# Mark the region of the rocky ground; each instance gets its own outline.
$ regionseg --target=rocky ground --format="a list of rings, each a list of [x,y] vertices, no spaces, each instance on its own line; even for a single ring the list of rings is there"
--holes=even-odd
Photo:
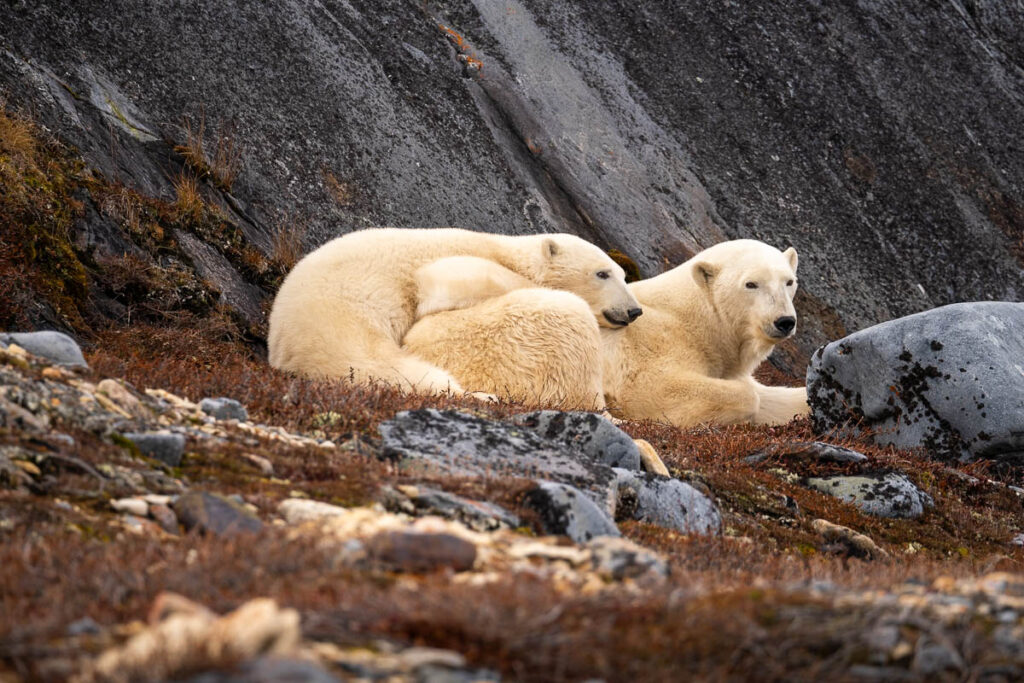
[[[815,435],[806,421],[778,428],[731,427],[679,430],[656,424],[624,422],[620,429],[651,444],[668,465],[670,479],[638,473],[631,440],[596,415],[567,425],[564,413],[531,414],[526,407],[416,398],[389,391],[295,380],[240,351],[221,354],[219,367],[188,356],[143,362],[100,350],[85,355],[90,367],[58,365],[29,354],[10,336],[0,355],[0,554],[0,663],[8,679],[143,680],[488,680],[677,679],[682,675],[763,679],[1012,679],[1024,674],[1024,596],[1021,489],[981,465],[951,467],[871,442]],[[544,494],[554,484],[585,503],[581,509]],[[837,498],[833,482],[867,491],[862,497]],[[539,455],[525,466],[517,461],[516,448]]]
[[[640,250],[646,244],[616,212],[651,206],[649,192],[663,193],[672,224],[710,210],[696,236],[671,227],[667,253],[646,253],[641,271],[723,234],[760,235],[735,227],[747,221],[782,239],[790,222],[814,245],[822,224],[842,226],[854,212],[865,236],[947,215],[950,181],[967,189],[956,205],[987,238],[968,241],[945,217],[934,240],[973,244],[970,258],[932,259],[896,272],[915,232],[875,252],[857,247],[823,270],[830,248],[802,251],[826,301],[803,298],[807,337],[761,380],[799,384],[808,349],[845,335],[842,319],[859,323],[974,293],[985,297],[1013,291],[1021,272],[1004,247],[993,278],[974,264],[992,241],[1019,240],[1020,220],[1011,180],[990,178],[989,165],[1019,175],[1000,109],[964,139],[980,139],[983,172],[972,173],[973,151],[953,164],[930,135],[905,136],[936,149],[927,187],[902,215],[891,213],[919,175],[905,170],[923,151],[887,157],[877,121],[841,105],[836,126],[860,120],[850,141],[821,130],[801,141],[829,148],[824,161],[798,147],[760,148],[765,164],[744,168],[754,141],[791,139],[771,97],[800,86],[756,78],[764,63],[803,50],[759,51],[763,20],[694,16],[693,28],[734,34],[756,54],[708,50],[746,70],[737,85],[770,110],[749,127],[732,121],[726,92],[699,102],[717,113],[698,143],[723,150],[722,174],[705,169],[703,189],[687,168],[650,166],[652,177],[631,175],[647,156],[608,171],[590,162],[595,149],[634,149],[613,134],[577,148],[530,137],[531,124],[559,143],[573,136],[564,119],[599,121],[592,89],[615,93],[609,81],[577,78],[597,56],[566,20],[592,23],[656,96],[647,153],[672,142],[657,131],[679,113],[676,80],[701,69],[661,69],[632,57],[653,20],[639,3],[611,27],[600,11],[584,19],[561,7],[547,26],[502,23],[453,2],[452,19],[481,37],[474,45],[426,20],[392,51],[377,24],[407,26],[407,6],[327,3],[324,12],[360,28],[311,44],[353,47],[385,65],[365,80],[400,92],[397,119],[372,96],[341,125],[304,114],[304,94],[333,101],[299,78],[310,61],[349,73],[321,54],[279,60],[305,33],[301,22],[287,25],[285,46],[198,73],[200,87],[230,102],[231,70],[260,64],[259,81],[288,85],[274,96],[298,106],[253,137],[258,116],[241,122],[249,139],[267,142],[266,154],[238,157],[226,135],[201,130],[199,112],[159,136],[149,118],[178,120],[189,81],[180,64],[215,58],[221,41],[204,32],[225,22],[203,19],[194,28],[205,48],[160,47],[147,18],[97,2],[87,27],[55,2],[37,12],[17,2],[2,9],[0,79],[12,99],[0,107],[0,330],[58,329],[72,334],[82,348],[51,336],[0,335],[0,680],[679,680],[688,677],[772,680],[1012,680],[1024,677],[1024,548],[1016,362],[1021,331],[1016,311],[965,325],[964,349],[935,334],[932,317],[887,328],[898,355],[881,363],[871,338],[847,336],[811,359],[815,418],[778,427],[672,427],[536,411],[537,407],[406,396],[390,390],[297,380],[268,368],[262,343],[269,297],[305,246],[301,219],[272,224],[274,193],[315,211],[345,229],[392,217],[449,223],[447,211],[515,233],[519,216]],[[970,31],[958,33],[959,2],[944,10],[922,9],[922,20],[949,28],[964,55],[992,57],[993,92],[1017,89],[1012,14],[971,9]],[[565,87],[539,91],[530,65],[497,59],[511,80],[479,85],[473,58],[510,53],[541,30],[578,49],[568,61],[546,52]],[[361,171],[351,178],[317,161],[302,169],[320,180],[292,177],[298,159],[322,158],[348,142],[310,133],[353,130],[353,119],[375,129],[345,161]],[[880,5],[777,30],[793,39],[822,34],[833,50],[856,34],[842,27],[889,11]],[[789,220],[802,210],[786,183],[810,187],[807,177],[828,177],[844,191],[820,199],[841,214]],[[453,108],[427,125],[405,117],[429,90],[430,107]],[[853,253],[887,253],[884,279],[859,270]],[[370,174],[403,128],[423,138]],[[648,446],[665,461],[668,477],[642,471]],[[140,44],[156,55],[137,82],[131,75]],[[915,44],[919,34],[898,22],[877,29]],[[287,150],[298,120],[312,149]],[[465,116],[466,92],[492,125]],[[800,173],[769,172],[775,151]],[[920,129],[957,118],[939,107]],[[876,291],[892,293],[891,310],[874,310]],[[451,149],[476,151],[501,147],[489,162]],[[328,188],[334,208],[326,211],[310,196]],[[62,66],[92,49],[93,65]],[[723,204],[718,216],[704,192],[709,187]],[[981,401],[978,382],[1002,388]],[[821,101],[868,102],[822,92]],[[563,96],[581,103],[582,110],[556,106]],[[453,74],[425,66],[459,63]],[[631,199],[599,206],[603,194]],[[957,284],[933,296],[932,283]],[[644,123],[629,113],[622,129]]]

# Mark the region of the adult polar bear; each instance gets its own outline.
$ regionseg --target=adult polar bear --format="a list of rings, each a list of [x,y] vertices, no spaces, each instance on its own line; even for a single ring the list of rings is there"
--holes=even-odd
[[[503,236],[451,228],[423,229],[377,228],[350,233],[327,243],[304,257],[287,276],[275,299],[269,321],[269,359],[272,366],[313,377],[351,377],[359,382],[382,381],[422,392],[463,392],[463,387],[449,373],[401,348],[400,342],[417,317],[450,308],[470,306],[502,292],[527,286],[569,290],[579,295],[593,318],[608,327],[625,326],[640,313],[636,300],[626,288],[623,270],[598,248],[572,235]],[[417,297],[417,271],[439,260],[458,266],[435,275],[429,301]]]
[[[628,285],[644,309],[644,316],[623,330],[601,330],[602,365],[586,363],[594,343],[592,333],[577,334],[575,341],[553,345],[544,342],[559,331],[557,317],[548,316],[522,322],[517,330],[494,325],[531,298],[530,290],[516,291],[463,310],[450,311],[424,317],[406,334],[406,346],[463,380],[488,391],[530,401],[537,393],[536,379],[527,373],[509,373],[509,369],[546,363],[551,368],[575,367],[577,373],[571,377],[560,371],[547,375],[548,394],[571,396],[580,403],[598,386],[613,413],[623,418],[663,420],[684,428],[702,422],[735,423],[781,423],[808,411],[805,388],[767,387],[753,380],[753,372],[779,342],[793,334],[797,322],[792,302],[796,289],[797,252],[791,248],[783,252],[755,240],[739,240],[717,244],[664,274]],[[489,356],[499,360],[482,364],[475,359]],[[578,394],[564,381],[578,382]]]

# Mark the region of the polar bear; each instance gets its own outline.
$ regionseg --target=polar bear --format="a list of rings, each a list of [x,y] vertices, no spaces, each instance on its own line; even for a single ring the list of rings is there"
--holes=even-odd
[[[382,381],[424,393],[463,392],[463,388],[448,372],[400,348],[401,341],[418,316],[471,305],[514,287],[542,287],[579,292],[596,324],[609,328],[625,326],[639,314],[639,305],[626,287],[623,270],[598,248],[571,234],[504,236],[450,228],[424,229],[377,228],[351,233],[331,241],[305,256],[286,277],[275,299],[269,321],[268,347],[271,366],[312,377],[349,377],[359,382]],[[433,262],[454,257],[473,257],[479,260],[446,261],[449,270],[426,271],[434,278],[432,299],[421,302],[417,296],[417,271]],[[492,262],[502,269],[507,280],[491,286],[473,274],[480,263]],[[463,274],[453,264],[471,269]]]
[[[543,398],[566,397],[583,405],[598,386],[611,412],[621,418],[662,420],[683,428],[703,422],[777,424],[809,411],[804,387],[767,387],[753,380],[753,372],[779,342],[795,333],[796,317],[792,302],[796,289],[797,252],[792,247],[783,252],[756,240],[738,240],[714,245],[683,264],[659,276],[629,285],[645,314],[625,329],[600,329],[601,365],[591,362],[595,324],[556,336],[557,321],[569,316],[568,307],[516,317],[516,325],[503,328],[499,321],[531,304],[541,309],[549,306],[535,288],[512,292],[464,309],[424,317],[410,329],[405,342],[422,357],[440,365],[460,379],[470,379],[482,390],[530,401],[532,392]],[[532,377],[546,377],[543,391],[516,370],[530,366]],[[490,281],[512,285],[514,281],[491,272]]]
[[[504,286],[513,291],[483,301],[428,315],[417,321],[403,339],[403,348],[452,374],[461,384],[498,397],[536,405],[555,406],[565,409],[599,410],[604,406],[601,378],[602,366],[600,328],[590,307],[582,298],[570,292],[539,288],[527,282],[524,288],[493,265],[481,265],[475,272],[497,292]],[[422,273],[417,279],[423,300],[431,301],[434,279]]]
[[[630,419],[662,420],[683,428],[704,422],[778,424],[809,412],[805,387],[767,387],[754,380],[753,373],[779,342],[793,335],[797,325],[793,300],[797,287],[798,252],[792,247],[782,251],[757,240],[741,239],[713,245],[679,266],[653,278],[629,285],[644,310],[644,316],[620,334],[603,334],[603,382],[605,397],[613,414]]]

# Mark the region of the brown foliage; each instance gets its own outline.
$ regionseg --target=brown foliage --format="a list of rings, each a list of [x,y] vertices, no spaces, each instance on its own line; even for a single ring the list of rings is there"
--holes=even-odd
[[[205,110],[201,110],[197,124],[193,124],[192,119],[186,118],[184,122],[185,142],[174,147],[175,151],[182,156],[186,164],[198,178],[209,178],[216,187],[225,191],[230,191],[240,167],[241,152],[231,126],[215,135],[216,144],[212,160],[208,156],[205,146],[206,129]]]

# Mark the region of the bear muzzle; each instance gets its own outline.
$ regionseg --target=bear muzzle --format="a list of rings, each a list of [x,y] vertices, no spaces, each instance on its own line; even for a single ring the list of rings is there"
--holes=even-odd
[[[638,318],[643,312],[641,308],[637,307],[633,307],[624,312],[619,309],[607,309],[602,312],[604,318],[615,326],[624,327]]]
[[[773,324],[774,328],[770,336],[782,338],[787,337],[792,334],[796,326],[796,318],[793,316],[783,316],[776,319]]]

